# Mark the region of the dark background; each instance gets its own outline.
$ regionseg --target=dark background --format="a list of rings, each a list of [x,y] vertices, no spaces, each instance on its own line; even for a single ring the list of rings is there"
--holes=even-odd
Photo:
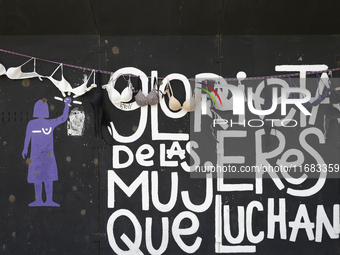
[[[101,0],[97,1],[91,0],[68,0],[61,3],[56,0],[46,1],[40,0],[18,1],[11,1],[1,0],[0,21],[0,28],[1,34],[11,35],[62,34],[97,34],[102,36],[113,35],[117,36],[122,35],[126,36],[139,35],[207,35],[211,36],[220,35],[247,35],[290,34],[299,35],[320,34],[327,35],[340,33],[337,22],[338,12],[340,5],[339,1],[334,0],[324,1],[319,0],[311,1],[299,1],[285,0],[272,2],[268,0],[250,1],[245,0],[187,1],[174,0],[154,1],[133,1]]]
[[[249,76],[262,76],[279,74],[273,68],[279,64],[325,64],[332,68],[338,67],[339,43],[337,18],[340,1],[282,1],[278,2],[264,1],[62,1],[0,1],[0,48],[48,60],[114,72],[120,68],[130,66],[138,68],[149,76],[152,70],[157,70],[160,78],[172,73],[180,73],[190,78],[201,72],[210,72],[233,78],[240,69]],[[48,104],[56,106],[49,114],[59,116],[63,109],[63,104],[52,97],[62,95],[47,78],[42,82],[35,78],[29,80],[29,86],[21,80],[11,80],[4,76],[0,76],[0,103],[1,109],[0,130],[0,254],[113,254],[105,236],[107,220],[114,210],[107,209],[107,170],[111,168],[111,148],[94,135],[94,117],[90,101],[93,91],[79,98],[86,115],[85,133],[83,137],[68,137],[65,123],[55,130],[55,151],[59,172],[59,180],[54,183],[54,200],[60,204],[61,208],[30,208],[26,206],[35,199],[33,185],[27,183],[27,165],[21,156],[27,123],[32,117],[34,103],[41,98],[48,98]],[[256,195],[252,192],[223,194],[222,200],[234,207],[247,204],[253,200],[263,201],[265,213],[267,197],[275,198],[276,203],[282,196],[287,199],[287,229],[289,239],[290,231],[288,221],[293,221],[299,203],[307,204],[311,220],[315,219],[316,205],[323,204],[330,219],[332,219],[332,205],[338,202],[338,180],[329,179],[319,194],[306,198],[294,198],[277,189],[269,179],[264,182],[264,195]],[[257,247],[257,254],[339,254],[339,240],[330,240],[325,232],[322,243],[309,242],[302,230],[295,243],[279,239],[269,240],[265,238]],[[179,191],[187,189],[199,204],[204,198],[200,189],[196,195],[194,191],[200,181],[190,179],[181,169],[169,168],[159,173],[162,182],[160,194],[168,197],[171,171],[179,172]],[[197,254],[214,254],[214,204],[208,211],[198,215],[201,226],[198,233],[204,240]],[[133,126],[137,125],[138,111],[127,119],[125,114],[113,108],[106,99],[107,108],[122,134],[131,135]],[[189,131],[188,116],[182,120],[174,121],[159,115],[161,132]],[[185,209],[179,201],[174,210],[165,215],[153,210],[143,214],[138,206],[135,213],[143,227],[145,216],[151,216],[156,221],[167,215],[170,219]],[[141,144],[148,143],[155,146],[155,158],[160,158],[157,149],[160,142],[151,141],[150,115],[149,111],[147,128],[141,139],[128,147],[135,151]],[[27,58],[0,52],[0,62],[7,68],[21,65]],[[81,83],[85,71],[65,67],[65,78],[74,86]],[[121,207],[133,210],[141,202],[138,191],[131,199],[125,199],[124,194],[118,195]],[[335,142],[337,134],[335,126],[331,134],[334,139],[326,142],[329,158],[338,160],[339,150]],[[37,72],[48,76],[58,66],[47,62],[37,61]],[[132,180],[143,170],[136,164],[121,174],[123,180]],[[266,217],[263,213],[254,224],[254,231],[266,230]],[[171,236],[166,254],[183,254]],[[155,227],[155,241],[160,236],[160,228]],[[31,71],[32,65],[24,66],[23,71]],[[177,91],[178,98],[182,103],[184,99]],[[108,75],[103,75],[103,81],[107,83]],[[142,247],[142,251],[147,254],[146,248]],[[246,153],[254,153],[252,148]],[[72,157],[68,162],[65,157]],[[171,143],[165,142],[169,148]]]

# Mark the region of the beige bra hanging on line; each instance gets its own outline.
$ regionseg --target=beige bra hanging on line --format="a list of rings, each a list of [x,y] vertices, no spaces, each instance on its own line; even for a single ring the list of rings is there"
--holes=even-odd
[[[187,111],[189,112],[194,110],[195,108],[195,101],[194,97],[192,97],[184,102],[183,105],[174,97],[171,85],[170,84],[169,79],[168,82],[166,86],[166,90],[164,92],[165,94],[166,92],[169,98],[169,108],[174,111],[176,111],[182,108]],[[171,94],[171,96],[169,92],[169,88],[170,88]]]

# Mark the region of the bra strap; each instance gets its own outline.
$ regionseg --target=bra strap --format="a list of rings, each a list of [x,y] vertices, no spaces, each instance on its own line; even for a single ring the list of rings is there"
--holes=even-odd
[[[62,64],[60,64],[50,76],[51,78],[53,76],[60,67],[62,67]]]
[[[319,82],[321,79],[321,78],[318,73],[319,72],[314,73],[316,74],[317,89],[319,96],[320,94],[320,89]]]
[[[35,60],[35,58],[33,57],[31,58],[21,65],[19,66],[21,67],[28,63],[29,62],[33,59]]]
[[[294,82],[290,75],[288,73],[288,76],[289,80],[291,86],[293,84],[297,89],[297,86]],[[300,94],[303,99],[304,97],[304,96],[301,92]],[[292,94],[296,94],[294,93],[289,93]]]
[[[108,83],[109,84],[113,82],[113,73],[111,73],[110,76]]]
[[[323,77],[319,77],[321,76],[316,72],[317,78],[317,85],[319,90],[319,83],[320,79],[321,81],[324,85],[326,88],[326,89],[330,89],[329,88],[325,83],[322,78]]]
[[[86,84],[90,79],[91,77],[94,72],[94,69],[93,69],[88,77],[86,81]]]
[[[34,58],[34,73],[36,73],[36,58]],[[38,78],[41,82],[42,80],[41,76],[42,78],[42,76],[38,74],[39,75]]]
[[[154,79],[153,89],[157,90],[157,85],[158,85],[156,77]]]
[[[169,79],[167,82],[167,86],[169,86],[171,92],[171,96],[173,96],[173,93],[172,88],[170,84]]]
[[[129,75],[128,83],[127,87],[131,87],[132,86],[131,79],[131,75]]]
[[[162,98],[167,94],[169,98],[170,99],[173,95],[172,89],[170,84],[169,79],[167,83],[167,84],[164,90],[164,93],[160,92],[162,93]],[[169,90],[170,87],[170,91]],[[171,91],[171,93],[169,92]]]
[[[163,94],[162,95],[162,99],[164,97],[165,93],[161,92],[158,87],[158,81],[156,77],[154,77],[154,81],[153,90],[154,88],[157,93],[158,98],[159,97],[159,93]]]
[[[137,84],[137,89],[135,90],[133,85],[133,91],[136,93],[141,90],[142,90],[141,81],[140,76],[138,76],[137,79],[138,79]]]

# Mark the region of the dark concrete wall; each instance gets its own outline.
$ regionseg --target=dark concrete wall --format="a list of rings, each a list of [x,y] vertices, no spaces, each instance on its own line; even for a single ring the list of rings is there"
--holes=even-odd
[[[63,103],[55,100],[54,96],[62,97],[56,87],[47,79],[40,81],[36,78],[26,81],[9,79],[5,76],[0,76],[1,131],[0,138],[0,205],[0,248],[2,254],[114,254],[107,240],[106,229],[108,219],[114,211],[124,208],[133,212],[145,231],[145,217],[151,217],[158,222],[163,217],[169,217],[171,225],[176,216],[185,209],[181,201],[169,213],[161,213],[153,207],[148,211],[141,211],[141,195],[137,192],[130,198],[117,188],[117,209],[107,208],[107,172],[112,169],[112,147],[99,140],[94,131],[95,117],[90,103],[94,90],[79,98],[86,116],[84,136],[72,137],[67,135],[65,122],[54,131],[54,147],[59,173],[59,180],[54,183],[54,200],[60,204],[60,208],[44,207],[31,208],[27,205],[34,200],[34,185],[27,183],[28,162],[21,155],[28,121],[32,119],[33,107],[37,99],[46,98],[50,108],[51,117],[60,115],[63,109]],[[242,69],[250,77],[276,74],[274,67],[280,64],[324,64],[336,69],[335,55],[339,53],[339,37],[333,36],[213,36],[101,36],[99,41],[97,36],[45,35],[41,36],[0,36],[1,48],[57,62],[115,72],[119,68],[131,66],[139,69],[149,76],[152,70],[157,70],[160,78],[172,73],[180,73],[191,79],[198,73],[209,72],[232,78]],[[299,204],[307,204],[310,219],[315,222],[317,205],[323,205],[332,224],[333,204],[338,204],[338,179],[329,179],[320,192],[312,196],[296,198],[286,194],[288,183],[282,191],[278,189],[270,179],[265,179],[263,185],[265,192],[260,195],[250,192],[217,192],[214,179],[214,195],[222,195],[223,204],[229,204],[236,211],[236,206],[245,206],[253,200],[262,202],[266,213],[268,199],[273,198],[277,206],[280,197],[286,199],[288,239],[291,233],[288,221],[294,221]],[[299,232],[296,242],[280,239],[277,227],[274,240],[266,237],[257,246],[257,254],[339,254],[339,240],[329,238],[324,229],[322,242],[308,241],[304,229]],[[165,204],[169,196],[170,173],[179,172],[179,191],[188,190],[196,204],[202,203],[205,191],[196,187],[205,187],[205,180],[192,180],[189,175],[180,168],[161,168],[158,161],[150,168],[141,167],[135,160],[130,168],[115,171],[127,183],[131,183],[143,170],[160,172],[160,197]],[[203,238],[202,247],[194,254],[214,254],[214,202],[207,211],[197,215],[200,225],[197,235]],[[139,111],[123,112],[113,106],[105,95],[105,106],[110,117],[122,135],[132,135],[139,122]],[[189,133],[191,113],[176,121],[159,112],[159,128],[160,132]],[[127,145],[134,153],[142,144],[149,144],[155,148],[155,160],[159,160],[159,145],[164,142],[169,149],[173,142],[151,140],[151,118],[149,109],[146,130],[139,140]],[[310,141],[328,162],[338,163],[339,149],[336,145],[336,127],[332,126],[331,138],[325,145],[319,146],[315,139]],[[249,139],[235,144],[235,152],[243,152],[251,158],[248,164],[254,164],[254,131],[248,129]],[[82,83],[83,74],[88,72],[66,66],[64,76],[73,86]],[[0,52],[0,62],[8,68],[22,64],[26,58]],[[125,247],[119,236],[126,231],[129,238],[133,238],[131,222],[122,220],[116,228],[116,237],[121,247]],[[253,223],[254,233],[267,232],[266,215],[258,212]],[[37,72],[47,76],[56,68],[55,64],[37,61]],[[170,235],[169,246],[164,254],[185,254]],[[160,224],[154,222],[154,241],[159,244],[161,231]],[[286,140],[296,136],[300,130],[285,131]],[[237,233],[236,214],[233,214],[232,232]],[[175,93],[180,101],[184,101],[183,91],[176,89]],[[143,236],[141,249],[144,254],[148,254]],[[120,79],[117,86],[120,91],[126,83]],[[109,75],[102,74],[103,84],[108,81]],[[316,126],[322,130],[322,120],[318,119]],[[327,108],[322,105],[320,119]],[[295,139],[292,145],[287,145],[287,149],[295,147]],[[24,66],[23,71],[28,71],[32,66]],[[186,241],[191,244],[195,239],[191,238]],[[313,185],[313,179],[305,185]],[[259,81],[250,84],[255,87]],[[247,149],[240,146],[248,144]]]

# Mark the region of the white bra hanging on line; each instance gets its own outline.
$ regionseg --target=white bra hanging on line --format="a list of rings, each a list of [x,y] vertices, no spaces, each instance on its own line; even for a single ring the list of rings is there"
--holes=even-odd
[[[73,89],[72,92],[74,94],[73,98],[79,97],[80,96],[91,90],[93,88],[97,86],[95,83],[95,73],[93,69],[91,73],[89,76],[83,84]],[[89,80],[92,74],[94,74],[93,78],[93,82],[88,88],[87,85]]]
[[[37,73],[36,72],[36,60],[35,58],[32,58],[30,59],[21,65],[17,67],[12,67],[7,70],[6,74],[8,78],[13,79],[25,79],[38,77],[42,82],[42,76]],[[34,71],[32,72],[25,72],[25,73],[21,71],[21,67],[23,66],[32,60],[33,59],[34,59]]]
[[[109,81],[108,84],[102,86],[102,88],[104,88],[107,90],[110,101],[114,104],[116,104],[122,102],[128,102],[132,99],[133,93],[133,87],[131,83],[130,76],[129,78],[127,87],[120,93],[114,88],[114,84],[115,84],[112,78],[112,76],[113,78],[112,73]]]
[[[50,76],[46,76],[61,92],[64,97],[66,96],[65,93],[68,93],[69,96],[73,89],[69,82],[64,78],[63,73],[63,64],[60,64]],[[52,77],[55,73],[61,66],[61,80],[59,81],[55,79]]]
[[[6,74],[6,70],[4,66],[1,64],[0,65],[0,76]]]

